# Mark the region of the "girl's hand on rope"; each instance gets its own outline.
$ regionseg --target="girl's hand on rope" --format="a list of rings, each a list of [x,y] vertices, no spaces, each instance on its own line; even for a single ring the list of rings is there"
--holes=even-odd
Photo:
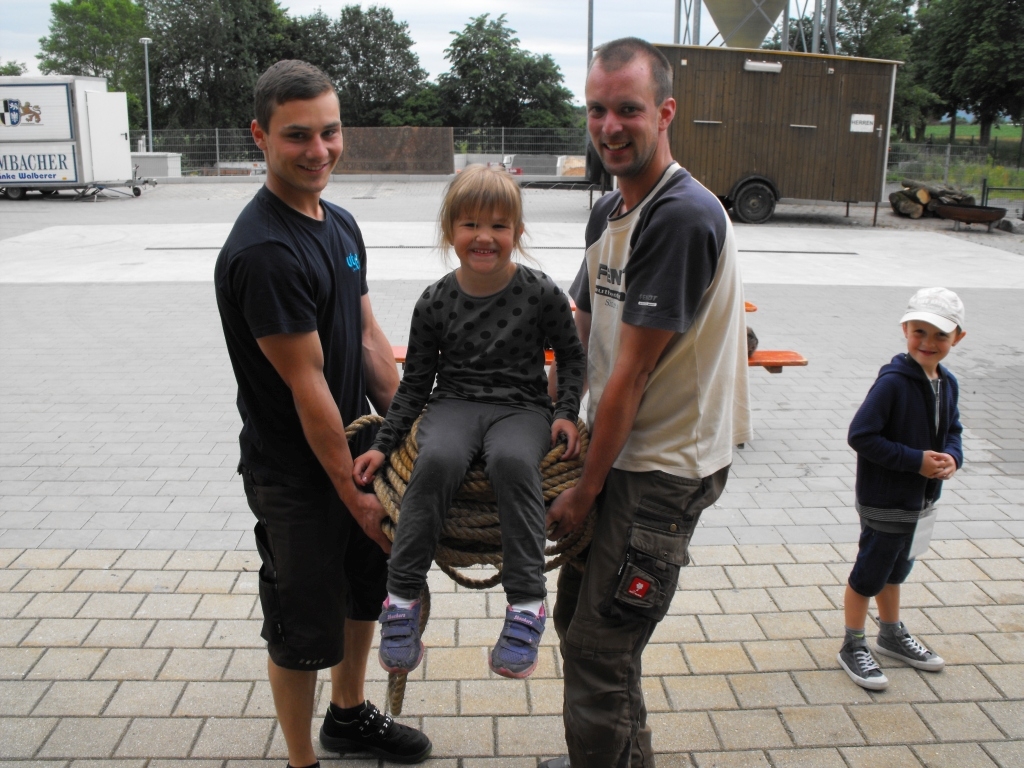
[[[364,487],[371,483],[374,478],[376,472],[382,465],[385,459],[385,455],[379,451],[371,449],[354,459],[353,466],[353,479],[357,485]]]
[[[545,527],[548,532],[547,539],[553,541],[557,541],[578,529],[594,505],[594,500],[579,492],[579,487],[572,487],[562,492],[552,503],[547,513]]]
[[[576,424],[569,420],[565,419],[555,419],[551,428],[551,445],[553,449],[558,441],[560,436],[565,435],[567,445],[561,460],[566,461],[574,459],[579,455],[580,449],[580,442],[578,430]]]

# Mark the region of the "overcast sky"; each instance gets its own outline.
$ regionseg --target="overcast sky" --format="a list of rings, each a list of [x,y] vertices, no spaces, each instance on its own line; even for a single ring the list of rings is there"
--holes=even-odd
[[[494,16],[505,13],[510,27],[516,31],[523,48],[532,52],[550,54],[561,68],[567,85],[581,101],[585,73],[587,30],[587,0],[382,0],[376,3],[363,2],[364,7],[374,4],[391,7],[396,19],[406,21],[421,63],[432,79],[449,68],[442,53],[451,41],[451,30],[461,30],[470,18],[487,12]],[[656,42],[672,43],[675,0],[594,0],[594,44],[621,36],[634,35]],[[30,73],[37,73],[38,38],[48,34],[51,0],[0,0],[0,61],[18,60],[28,65]],[[285,0],[282,4],[291,16],[305,15],[319,7],[334,18],[347,1]],[[702,16],[702,41],[706,42],[716,31],[706,9]]]

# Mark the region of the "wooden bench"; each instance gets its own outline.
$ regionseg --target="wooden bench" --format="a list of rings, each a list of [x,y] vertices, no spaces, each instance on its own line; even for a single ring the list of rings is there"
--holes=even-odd
[[[795,351],[775,350],[757,350],[748,359],[748,366],[755,367],[763,367],[770,373],[781,373],[784,367],[801,366],[807,366],[808,360]],[[397,363],[404,365],[408,347],[395,345],[391,347]],[[550,365],[554,360],[554,353],[550,350],[545,351],[546,364]]]

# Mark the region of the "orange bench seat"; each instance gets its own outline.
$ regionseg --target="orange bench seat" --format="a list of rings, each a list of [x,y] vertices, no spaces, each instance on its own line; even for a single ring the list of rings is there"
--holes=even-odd
[[[763,367],[770,373],[781,373],[784,367],[805,366],[809,363],[806,358],[794,351],[776,350],[757,350],[748,359],[748,366]],[[404,365],[407,352],[407,346],[392,346],[392,350],[397,362]],[[554,352],[546,349],[546,363],[551,364],[554,360]]]

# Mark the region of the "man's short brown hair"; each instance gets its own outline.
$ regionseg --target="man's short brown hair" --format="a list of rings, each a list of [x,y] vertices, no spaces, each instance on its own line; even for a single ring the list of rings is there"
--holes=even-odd
[[[598,47],[590,64],[590,69],[599,62],[604,71],[613,72],[632,62],[638,54],[644,56],[649,62],[656,105],[660,105],[673,94],[673,74],[672,67],[665,55],[647,41],[634,37],[625,37],[608,42]]]
[[[269,67],[260,77],[256,85],[254,95],[254,112],[256,121],[263,130],[268,130],[271,117],[277,107],[288,101],[314,99],[329,90],[336,93],[334,86],[330,79],[322,70],[302,60],[281,60]]]

